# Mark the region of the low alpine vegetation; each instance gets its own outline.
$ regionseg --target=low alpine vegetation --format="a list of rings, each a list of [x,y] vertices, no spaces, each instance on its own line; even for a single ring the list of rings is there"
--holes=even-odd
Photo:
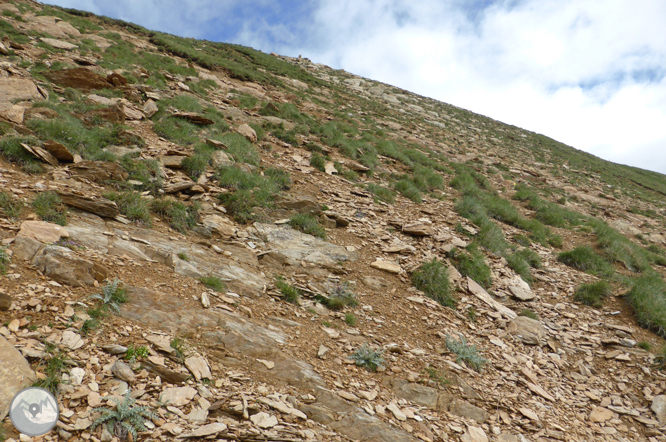
[[[613,274],[613,270],[609,263],[599,255],[589,246],[579,246],[570,251],[563,252],[558,255],[558,260],[564,264],[575,269],[583,271],[600,276],[610,276]]]
[[[152,225],[150,209],[150,205],[148,201],[142,198],[141,194],[135,191],[128,191],[124,192],[109,192],[104,194],[104,197],[116,203],[120,212],[133,222],[149,227]]]
[[[456,340],[456,339],[446,335],[445,340],[445,344],[448,350],[455,354],[456,354],[456,362],[459,363],[463,362],[471,368],[478,372],[480,372],[488,361],[480,355],[475,345],[468,344],[466,338],[460,334],[459,336],[460,340]]]
[[[113,310],[116,313],[120,313],[120,305],[129,301],[127,294],[127,290],[121,286],[121,281],[116,279],[103,286],[102,293],[94,294],[90,296],[90,299],[94,299],[99,301],[100,307],[103,311]]]
[[[601,308],[606,297],[610,295],[612,290],[609,284],[604,281],[600,281],[588,284],[584,284],[578,287],[574,295],[574,300],[583,304],[597,308]]]
[[[151,210],[163,218],[173,229],[183,233],[196,226],[199,217],[198,213],[200,206],[196,202],[188,206],[179,201],[166,198],[154,199],[151,205]]]
[[[209,275],[200,278],[199,281],[207,287],[217,292],[221,292],[225,287],[224,283],[220,278],[213,275]],[[189,261],[189,257],[188,259],[185,261]],[[187,257],[187,255],[184,256]]]
[[[455,308],[457,303],[455,299],[451,296],[450,289],[450,284],[447,270],[442,263],[435,258],[431,261],[423,263],[411,276],[412,283],[417,289],[422,291],[429,297],[444,306]]]
[[[292,285],[286,282],[283,276],[277,276],[275,283],[276,286],[280,291],[284,300],[289,303],[294,304],[298,304],[299,299],[301,294],[299,290]]]
[[[339,284],[338,284],[329,291],[329,297],[324,302],[327,308],[336,311],[342,310],[347,307],[354,307],[358,305],[358,301],[356,300],[356,296],[351,290],[350,292],[348,283],[344,282]]]
[[[304,233],[312,235],[325,240],[326,238],[326,232],[323,226],[320,225],[316,217],[310,214],[306,213],[300,213],[295,215],[290,218],[289,223],[292,227],[303,232]]]
[[[364,344],[351,355],[351,359],[354,360],[357,366],[363,367],[370,371],[375,372],[379,368],[384,366],[383,351],[374,349],[366,344]]]
[[[91,427],[91,432],[100,425],[106,425],[108,432],[122,440],[127,440],[131,434],[131,441],[136,441],[138,437],[138,432],[145,431],[145,419],[152,419],[157,417],[147,406],[135,406],[136,400],[131,397],[131,390],[128,389],[123,400],[114,398],[116,405],[114,410],[105,407],[92,409],[92,413],[101,413],[101,416],[94,421]]]
[[[10,219],[14,219],[18,218],[23,207],[23,203],[17,199],[7,192],[0,192],[0,213]]]
[[[7,252],[5,248],[0,247],[0,275],[6,274],[8,265],[9,265],[11,261],[10,256]]]
[[[66,217],[67,211],[59,195],[54,192],[50,191],[40,193],[36,196],[32,203],[35,212],[43,221],[50,222],[63,226],[66,225]]]

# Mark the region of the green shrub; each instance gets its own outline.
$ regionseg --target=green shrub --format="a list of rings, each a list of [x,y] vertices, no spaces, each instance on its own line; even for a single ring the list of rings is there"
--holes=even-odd
[[[609,276],[613,274],[613,270],[611,266],[589,246],[579,246],[570,251],[560,253],[558,256],[558,261],[575,269],[601,276]]]
[[[339,283],[329,291],[329,297],[324,302],[325,306],[330,309],[336,311],[342,310],[347,307],[354,307],[358,305],[355,294],[349,290],[349,287],[347,283]]]
[[[289,223],[292,227],[303,232],[317,237],[324,240],[326,239],[326,232],[323,226],[320,225],[316,217],[310,214],[306,213],[298,213],[290,218]]]
[[[7,218],[12,219],[18,218],[21,212],[23,207],[23,203],[17,199],[7,192],[0,192],[0,212],[4,214]]]
[[[125,192],[108,192],[104,194],[104,197],[116,203],[120,212],[129,219],[149,227],[152,225],[150,210],[150,205],[147,200],[142,198],[141,194],[135,191],[127,191]]]
[[[66,359],[64,355],[59,353],[53,355],[52,350],[47,353],[51,353],[46,360],[46,365],[44,369],[44,373],[45,377],[36,381],[33,386],[45,389],[50,391],[57,399],[60,385],[62,382],[62,375],[66,368]]]
[[[141,190],[150,191],[154,193],[161,189],[163,184],[162,178],[160,174],[161,167],[158,161],[153,159],[136,159],[131,157],[131,155],[126,155],[120,158],[119,163],[129,175],[128,180],[140,181],[142,184],[140,187]],[[124,185],[120,183],[121,187]]]
[[[292,304],[298,304],[301,293],[298,289],[286,282],[282,276],[277,276],[275,284],[280,291],[285,301]]]
[[[60,197],[55,191],[40,192],[35,198],[32,203],[35,212],[43,221],[50,222],[63,226],[66,225],[67,217],[67,211]]]
[[[375,195],[381,200],[387,203],[393,204],[395,200],[395,192],[391,191],[391,190],[381,186],[373,183],[366,184],[366,189]]]
[[[611,294],[612,290],[609,284],[604,281],[600,281],[588,284],[584,284],[578,287],[574,295],[574,300],[593,307],[598,308],[602,308],[604,299]]]
[[[196,181],[206,170],[208,166],[210,161],[211,155],[207,153],[195,153],[194,155],[186,158],[182,160],[181,166],[183,170],[192,180]]]
[[[184,252],[179,252],[177,255],[177,257],[181,260],[188,262],[190,261],[190,259],[188,255]]]
[[[451,296],[450,289],[450,284],[447,270],[442,263],[435,258],[431,261],[423,263],[411,276],[412,284],[419,290],[423,291],[427,296],[441,304],[448,307],[455,308],[457,303],[455,299]]]
[[[643,340],[644,341],[639,341],[637,344],[638,347],[646,351],[649,351],[652,347],[651,343],[647,341]]]
[[[353,313],[349,312],[345,314],[345,323],[350,326],[356,326],[357,322],[357,318],[356,317]]]
[[[138,358],[143,358],[147,357],[150,353],[148,348],[144,346],[137,347],[133,345],[129,345],[125,354],[123,358],[131,363],[135,363]]]
[[[374,372],[379,368],[384,366],[383,351],[381,350],[376,350],[365,344],[364,344],[351,355],[351,359],[354,360],[357,366],[364,367],[368,370]]]
[[[421,191],[416,187],[412,181],[406,179],[402,179],[394,183],[394,187],[396,191],[400,193],[407,198],[418,204],[422,203]]]
[[[224,282],[220,278],[213,275],[203,276],[198,280],[207,287],[217,292],[220,292],[224,290],[225,286]]]
[[[326,159],[321,155],[317,153],[313,153],[310,158],[310,165],[315,168],[321,171],[322,172],[326,171],[325,170]]]
[[[627,295],[627,300],[632,307],[637,317],[638,323],[645,328],[651,329],[658,333],[661,337],[666,337],[666,295],[666,283],[656,272],[642,277],[632,280],[632,287],[630,291]]]
[[[488,361],[480,355],[475,345],[468,345],[465,337],[461,333],[459,336],[460,340],[459,341],[447,335],[445,338],[445,344],[448,350],[455,354],[456,354],[456,362],[459,363],[463,362],[471,368],[478,372],[482,371],[483,367]]]
[[[472,249],[471,253],[459,253],[454,255],[452,259],[454,265],[461,275],[469,277],[483,287],[488,288],[492,283],[490,268],[486,265],[484,257],[478,250]]]
[[[199,217],[198,212],[200,206],[196,202],[189,206],[187,206],[181,202],[165,198],[160,198],[152,201],[150,209],[160,216],[174,229],[183,233],[196,226]]]

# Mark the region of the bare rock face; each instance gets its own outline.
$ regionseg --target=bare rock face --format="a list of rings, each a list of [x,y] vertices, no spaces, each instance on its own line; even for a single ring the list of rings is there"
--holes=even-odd
[[[56,71],[46,72],[44,74],[48,79],[57,84],[64,87],[70,87],[86,91],[98,89],[104,89],[114,87],[104,77],[87,68],[74,68],[72,69],[65,69]]]
[[[32,264],[49,277],[60,283],[75,287],[90,286],[94,285],[94,281],[102,282],[107,278],[108,270],[100,265],[76,256],[72,251],[66,248],[57,246],[47,246],[38,252],[32,259]]]
[[[16,393],[22,389],[28,387],[35,381],[36,377],[29,364],[19,351],[2,336],[0,335],[0,366],[0,422],[7,416],[10,403]]]

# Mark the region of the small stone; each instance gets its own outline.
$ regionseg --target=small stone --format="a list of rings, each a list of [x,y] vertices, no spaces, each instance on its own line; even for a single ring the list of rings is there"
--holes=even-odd
[[[322,345],[320,345],[317,355],[318,357],[322,359],[325,357],[329,350],[326,346]]]
[[[398,421],[406,421],[407,419],[406,415],[405,415],[395,403],[391,403],[385,408],[390,411]]]
[[[112,365],[111,369],[112,373],[118,378],[122,380],[127,382],[131,382],[135,381],[136,377],[135,373],[132,370],[129,366],[120,360],[118,360]]]
[[[9,330],[14,333],[16,333],[19,329],[20,321],[17,319],[12,319],[7,326],[8,330]]]
[[[614,413],[610,410],[602,407],[595,407],[592,411],[589,418],[590,421],[593,422],[603,423],[609,420],[613,417]]]
[[[371,263],[371,267],[386,271],[392,273],[398,274],[402,272],[402,268],[399,264],[392,262],[380,260],[376,260],[375,262]]]
[[[250,417],[251,422],[255,425],[260,428],[271,428],[278,424],[278,420],[276,417],[264,412],[260,412],[251,416]]]
[[[488,438],[485,432],[482,428],[472,426],[468,426],[467,431],[461,437],[461,442],[488,442]]]
[[[79,367],[75,367],[70,370],[70,380],[73,385],[81,385],[85,376],[85,370]]]
[[[651,408],[660,424],[662,425],[666,424],[666,395],[658,395],[653,398]]]
[[[358,402],[359,400],[359,398],[355,395],[349,392],[342,390],[343,391],[338,391],[338,395],[343,398],[352,402]]]
[[[210,379],[212,376],[206,359],[198,355],[193,356],[189,357],[185,360],[185,365],[187,369],[191,372],[197,381],[204,379]]]
[[[10,295],[4,293],[0,293],[0,311],[8,311],[12,304],[12,299]]]
[[[274,368],[275,367],[275,363],[272,361],[265,360],[261,359],[257,359],[257,361],[263,364],[266,368],[270,370]]]
[[[168,388],[164,390],[161,396],[161,401],[170,405],[177,407],[185,405],[191,401],[197,393],[197,390],[191,387],[177,387],[173,388]]]

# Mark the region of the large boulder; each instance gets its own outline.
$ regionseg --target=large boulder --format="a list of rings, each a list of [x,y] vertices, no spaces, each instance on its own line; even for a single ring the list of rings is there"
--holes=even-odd
[[[10,103],[14,101],[35,100],[40,100],[44,98],[33,81],[25,78],[7,77],[0,77],[0,103]]]
[[[98,89],[104,89],[111,88],[114,86],[106,80],[106,78],[87,68],[74,68],[72,69],[66,69],[55,71],[45,72],[44,74],[48,79],[57,84],[64,87],[70,87],[86,91]]]
[[[67,248],[58,246],[46,246],[35,255],[32,260],[32,265],[36,266],[42,273],[56,281],[73,287],[92,286],[95,281],[101,282],[107,277],[108,273],[107,269],[98,264],[76,256],[74,252]]]
[[[29,364],[19,351],[2,336],[0,335],[0,368],[0,423],[7,415],[9,410],[9,406],[13,398],[20,390],[29,386],[36,380],[36,376]]]

